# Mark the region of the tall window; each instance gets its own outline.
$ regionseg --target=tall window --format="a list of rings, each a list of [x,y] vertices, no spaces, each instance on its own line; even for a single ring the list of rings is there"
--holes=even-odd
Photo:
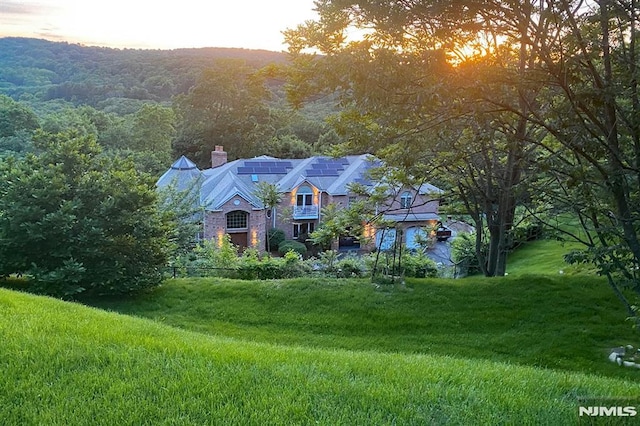
[[[313,205],[312,198],[313,200],[313,193],[310,187],[306,186],[302,186],[297,190],[296,201],[296,206],[309,206]]]
[[[401,196],[400,200],[401,208],[405,208],[406,209],[411,207],[412,201],[412,195],[410,192],[406,191]]]
[[[227,229],[244,229],[248,228],[248,222],[247,217],[248,219],[248,213],[243,211],[232,211],[226,215]]]
[[[298,237],[303,236],[306,234],[308,235],[314,231],[314,225],[313,221],[308,223],[294,223],[293,226],[293,237],[296,238],[300,238]]]

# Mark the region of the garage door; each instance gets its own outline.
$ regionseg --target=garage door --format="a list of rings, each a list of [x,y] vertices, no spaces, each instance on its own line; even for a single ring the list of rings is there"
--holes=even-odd
[[[411,250],[420,250],[422,247],[418,244],[417,239],[425,240],[427,237],[427,233],[420,227],[414,226],[416,227],[411,227],[406,230],[406,247]]]
[[[396,229],[388,229],[384,230],[379,228],[376,233],[376,247],[380,250],[392,250],[396,235]],[[382,237],[384,232],[384,238]]]

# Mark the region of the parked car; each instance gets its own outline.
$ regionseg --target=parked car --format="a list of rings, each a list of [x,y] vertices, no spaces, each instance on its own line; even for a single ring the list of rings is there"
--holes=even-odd
[[[452,235],[452,231],[444,226],[440,226],[436,231],[436,237],[437,241],[442,242],[447,241]]]

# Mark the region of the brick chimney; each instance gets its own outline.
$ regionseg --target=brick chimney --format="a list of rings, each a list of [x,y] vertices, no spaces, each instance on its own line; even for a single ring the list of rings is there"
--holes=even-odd
[[[227,163],[227,153],[223,150],[223,146],[215,146],[215,150],[211,152],[211,164],[212,168],[214,168],[218,167]]]

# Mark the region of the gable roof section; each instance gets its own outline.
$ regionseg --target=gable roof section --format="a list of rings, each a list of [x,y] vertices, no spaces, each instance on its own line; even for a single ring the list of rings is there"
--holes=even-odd
[[[218,210],[233,197],[240,196],[248,202],[255,208],[262,208],[262,203],[254,196],[254,186],[251,181],[247,182],[243,177],[238,175],[236,171],[239,162],[244,160],[236,160],[219,167],[205,171],[206,180],[202,184],[200,197],[203,206],[208,210]]]
[[[166,186],[175,178],[179,185],[185,185],[197,178],[202,178],[200,189],[201,204],[208,210],[218,210],[233,197],[240,196],[257,209],[265,208],[254,193],[257,182],[268,182],[276,185],[280,192],[287,193],[292,191],[303,183],[308,183],[321,191],[333,196],[349,194],[349,184],[359,183],[369,186],[374,185],[367,177],[367,171],[382,164],[369,154],[342,157],[338,159],[320,156],[303,159],[282,159],[266,156],[235,160],[214,168],[202,171],[198,170],[194,163],[183,156],[177,160],[165,174],[156,182],[158,187]],[[439,188],[425,183],[419,189],[420,193],[443,193]]]
[[[371,156],[367,154],[358,156],[353,156],[349,157],[350,163],[346,169],[338,178],[333,181],[327,190],[328,193],[332,195],[347,195],[349,191],[348,185],[355,183],[361,183],[368,186],[371,185],[367,178],[367,171],[372,167]]]

